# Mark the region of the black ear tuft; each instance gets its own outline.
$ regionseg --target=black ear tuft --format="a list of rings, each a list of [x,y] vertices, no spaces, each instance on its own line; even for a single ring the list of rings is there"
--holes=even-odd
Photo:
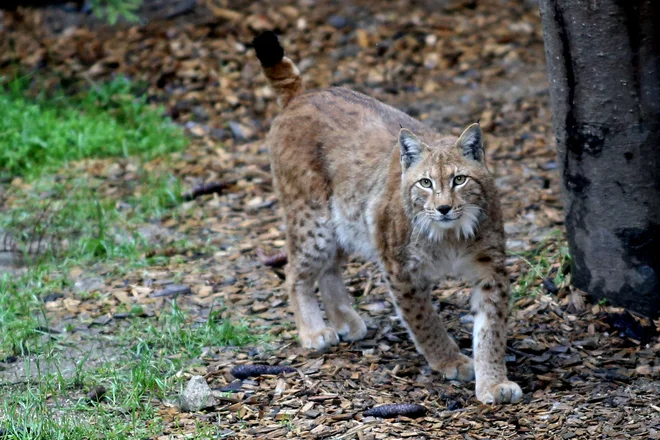
[[[474,123],[467,128],[465,130],[461,135],[456,143],[457,147],[461,150],[464,156],[476,161],[483,161],[484,156],[483,139],[483,133],[478,123]]]
[[[281,62],[281,61],[284,56],[284,51],[275,33],[271,31],[266,31],[253,39],[253,44],[258,58],[263,67],[271,67]]]
[[[405,170],[421,158],[422,148],[422,143],[419,138],[408,129],[402,128],[399,133],[400,157],[403,170]]]

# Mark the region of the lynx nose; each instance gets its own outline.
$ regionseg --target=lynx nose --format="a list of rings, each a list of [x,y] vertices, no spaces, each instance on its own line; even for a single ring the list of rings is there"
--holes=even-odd
[[[451,206],[447,205],[440,205],[442,206],[438,206],[437,209],[441,214],[446,215],[452,208]]]

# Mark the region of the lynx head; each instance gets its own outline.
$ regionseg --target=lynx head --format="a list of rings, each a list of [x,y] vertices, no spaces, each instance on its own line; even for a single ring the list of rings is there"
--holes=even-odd
[[[448,233],[453,233],[458,238],[469,238],[473,236],[483,215],[487,202],[482,183],[489,179],[489,172],[484,162],[483,136],[480,126],[476,123],[469,126],[457,140],[442,139],[431,145],[425,143],[409,130],[402,128],[399,134],[400,156],[402,175],[402,189],[406,212],[413,222],[413,240],[425,235],[432,240],[440,240]]]

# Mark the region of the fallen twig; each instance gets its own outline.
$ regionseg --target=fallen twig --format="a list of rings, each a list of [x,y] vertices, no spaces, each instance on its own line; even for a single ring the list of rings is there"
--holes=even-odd
[[[258,365],[240,365],[233,368],[230,372],[233,376],[239,379],[245,379],[251,377],[255,377],[263,375],[276,375],[286,373],[291,373],[297,371],[292,367],[288,366]]]
[[[404,416],[412,418],[422,417],[427,413],[427,409],[424,406],[416,404],[387,404],[372,408],[364,412],[364,416],[369,416],[385,418],[391,418],[399,416]]]

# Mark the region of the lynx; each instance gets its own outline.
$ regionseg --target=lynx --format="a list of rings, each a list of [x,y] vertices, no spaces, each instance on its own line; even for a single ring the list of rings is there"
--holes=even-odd
[[[416,346],[433,369],[444,374],[446,379],[465,381],[476,379],[476,397],[483,403],[518,402],[523,395],[520,386],[508,380],[504,363],[509,282],[505,267],[505,242],[501,210],[494,181],[485,163],[482,132],[478,123],[468,126],[459,138],[440,135],[408,115],[365,95],[340,87],[306,93],[299,70],[285,54],[275,34],[269,31],[254,39],[254,46],[264,72],[276,92],[283,110],[274,120],[265,141],[270,150],[274,184],[284,210],[289,260],[286,273],[286,282],[302,347],[321,350],[343,341],[356,341],[365,337],[368,328],[354,308],[341,277],[341,266],[348,254],[355,253],[379,263],[401,319]],[[431,295],[434,285],[450,272],[474,282],[471,305],[474,322],[473,345],[474,361],[461,353],[434,308]],[[329,325],[325,322],[315,294],[317,283]]]

